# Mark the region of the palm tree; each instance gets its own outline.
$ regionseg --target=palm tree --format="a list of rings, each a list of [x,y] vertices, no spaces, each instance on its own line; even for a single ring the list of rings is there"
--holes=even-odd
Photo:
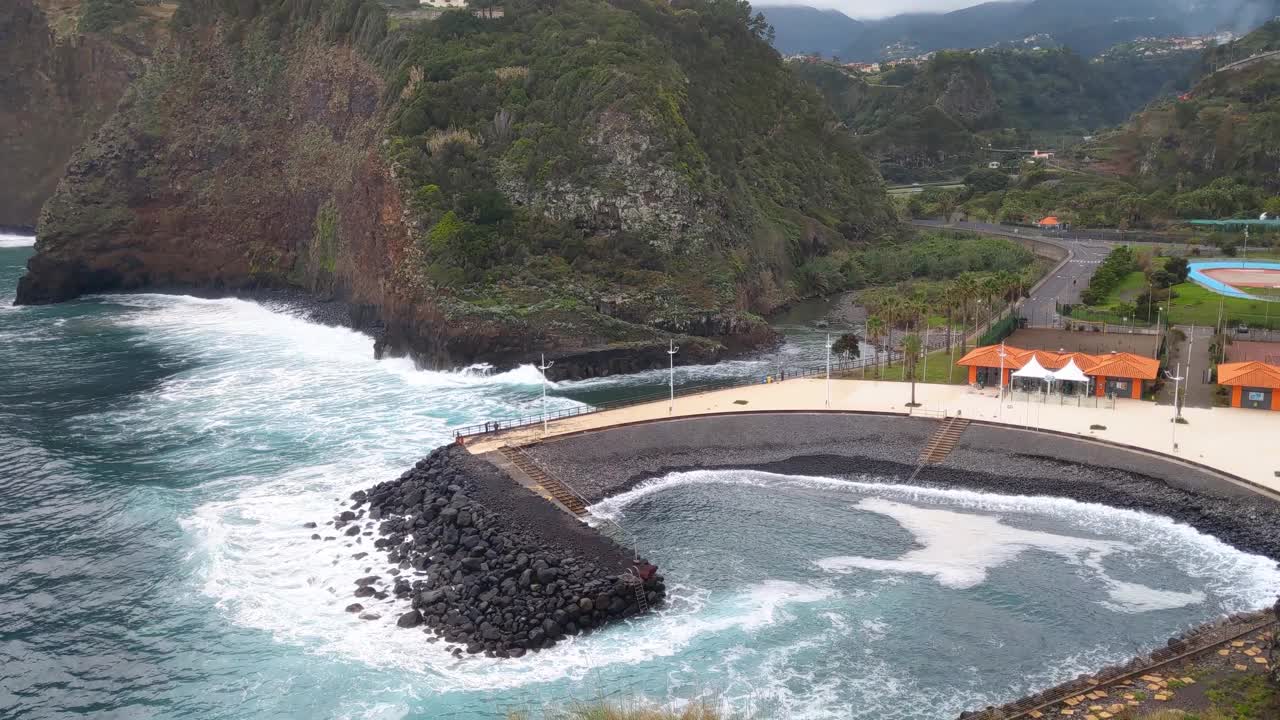
[[[886,323],[881,317],[872,315],[867,318],[866,325],[865,334],[868,340],[873,347],[873,363],[878,365],[879,355],[880,343],[884,336]]]
[[[949,282],[940,286],[939,303],[945,313],[946,329],[946,335],[945,346],[947,351],[950,351],[952,344],[952,331],[954,311],[959,302],[955,283]]]
[[[916,368],[922,348],[922,343],[919,335],[911,334],[903,337],[902,344],[904,371],[909,375],[911,384],[911,399],[909,407],[917,407],[915,391],[916,379]]]
[[[971,273],[964,273],[957,278],[954,285],[956,294],[959,301],[962,313],[962,326],[964,326],[961,343],[961,352],[967,351],[968,324],[972,316],[969,311],[970,303],[978,297],[980,293],[977,280]]]
[[[1003,297],[1005,291],[1003,282],[1000,277],[995,274],[986,278],[981,285],[981,289],[987,304],[987,320],[989,326],[994,314],[994,299],[997,297]]]

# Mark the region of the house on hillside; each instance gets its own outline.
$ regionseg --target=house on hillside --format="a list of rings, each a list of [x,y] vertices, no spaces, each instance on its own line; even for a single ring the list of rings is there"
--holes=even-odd
[[[1047,216],[1041,220],[1036,224],[1039,229],[1053,231],[1062,230],[1066,229],[1067,224],[1063,222],[1056,216]]]

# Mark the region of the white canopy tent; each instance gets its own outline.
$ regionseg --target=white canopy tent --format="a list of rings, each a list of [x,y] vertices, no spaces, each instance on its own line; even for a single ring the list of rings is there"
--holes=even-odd
[[[1074,361],[1074,359],[1070,359],[1068,364],[1056,371],[1051,372],[1053,377],[1056,381],[1078,382],[1087,384],[1090,380],[1079,368]]]
[[[1048,370],[1041,365],[1035,355],[1032,355],[1030,361],[1022,368],[1012,373],[1012,377],[1041,380],[1050,380],[1054,378],[1054,373]]]

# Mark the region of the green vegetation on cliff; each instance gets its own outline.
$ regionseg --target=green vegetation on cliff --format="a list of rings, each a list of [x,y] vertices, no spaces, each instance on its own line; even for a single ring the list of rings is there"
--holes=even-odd
[[[508,2],[503,19],[489,20],[453,11],[413,34],[389,91],[403,99],[392,112],[390,153],[411,196],[410,211],[424,230],[417,240],[425,279],[469,301],[521,305],[548,293],[591,306],[606,297],[647,308],[635,314],[680,322],[679,314],[770,309],[794,294],[792,268],[855,242],[875,240],[895,224],[875,173],[840,132],[818,96],[792,80],[763,38],[766,28],[742,2],[696,0],[665,6],[642,0],[612,3],[570,0],[548,13],[535,3]]]
[[[589,350],[661,342],[666,333],[763,339],[758,315],[813,289],[800,267],[895,237],[902,231],[879,178],[816,92],[796,81],[766,42],[768,27],[735,0],[506,2],[502,18],[448,10],[431,21],[390,23],[383,6],[371,0],[185,0],[172,19],[175,40],[131,89],[114,118],[78,153],[42,221],[40,247],[18,296],[25,302],[53,301],[83,292],[169,284],[222,287],[296,286],[325,291],[368,309],[387,327],[386,343],[437,362],[526,355],[536,349]]]

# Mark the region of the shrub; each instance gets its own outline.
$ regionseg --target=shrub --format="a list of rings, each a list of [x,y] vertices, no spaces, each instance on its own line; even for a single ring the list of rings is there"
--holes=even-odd
[[[79,23],[79,31],[84,32],[103,32],[132,19],[139,14],[134,0],[85,0]]]

